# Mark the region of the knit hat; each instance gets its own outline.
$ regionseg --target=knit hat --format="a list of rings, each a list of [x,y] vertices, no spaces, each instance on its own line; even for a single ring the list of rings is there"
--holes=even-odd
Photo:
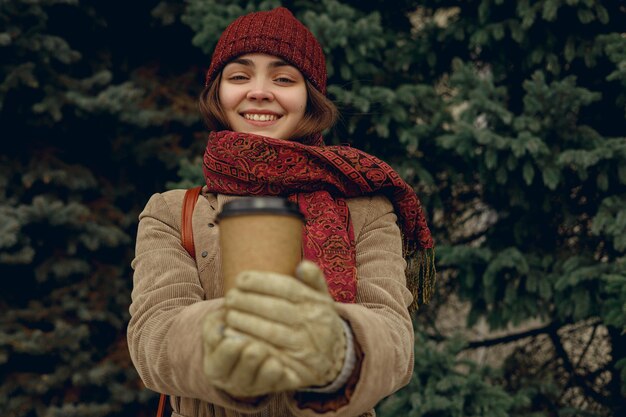
[[[206,75],[205,87],[209,85],[228,62],[237,57],[249,53],[263,53],[279,57],[297,68],[322,94],[326,94],[326,83],[327,77],[324,53],[319,43],[313,35],[301,22],[297,20],[289,10],[284,7],[280,7],[270,11],[255,12],[239,17],[224,30],[215,48],[209,68]]]

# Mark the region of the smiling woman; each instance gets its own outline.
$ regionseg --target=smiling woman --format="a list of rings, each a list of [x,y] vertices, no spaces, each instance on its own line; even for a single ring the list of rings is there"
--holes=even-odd
[[[295,129],[290,136],[304,143],[309,143],[317,139],[316,134],[332,127],[335,123],[338,117],[338,111],[335,105],[323,94],[305,77],[304,82],[306,89],[306,107],[304,117],[300,120]],[[215,74],[215,79],[210,83],[208,83],[200,95],[198,105],[201,114],[205,123],[210,131],[233,130],[227,118],[219,96],[219,91],[222,84],[222,72]]]
[[[409,311],[420,287],[423,300],[428,301],[434,278],[433,242],[417,195],[389,166],[375,157],[347,146],[324,146],[322,132],[334,124],[338,112],[326,95],[326,66],[322,48],[310,31],[284,7],[270,11],[252,13],[238,18],[224,31],[214,51],[199,105],[210,131],[203,162],[205,181],[193,215],[194,245],[202,250],[202,258],[194,259],[181,244],[181,223],[184,189],[153,195],[140,217],[128,338],[132,360],[147,388],[170,395],[175,417],[234,416],[373,416],[376,403],[408,383],[413,367],[413,329]],[[282,196],[293,202],[304,218],[301,242],[285,251],[300,253],[303,260],[291,275],[246,270],[236,277],[234,287],[224,295],[219,230],[214,221],[226,203],[242,196]],[[416,258],[417,275],[407,281],[405,256]]]
[[[303,76],[298,69],[278,57],[262,54],[246,54],[228,63],[224,68],[219,86],[219,102],[225,115],[231,130],[287,140],[292,138],[298,125],[304,117],[307,101],[307,92]]]

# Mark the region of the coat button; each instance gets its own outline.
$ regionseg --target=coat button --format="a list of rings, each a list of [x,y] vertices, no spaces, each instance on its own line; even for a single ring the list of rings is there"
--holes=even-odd
[[[212,228],[216,225],[213,223],[208,223],[208,227],[211,228]]]
[[[207,251],[203,251],[201,255],[203,258],[204,258],[208,256],[208,252]]]

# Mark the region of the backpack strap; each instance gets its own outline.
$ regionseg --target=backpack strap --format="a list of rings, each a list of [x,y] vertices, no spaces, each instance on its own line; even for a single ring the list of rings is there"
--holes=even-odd
[[[158,408],[157,413],[157,417],[163,417],[164,412],[165,408],[166,400],[166,395],[164,394],[160,394],[160,396]]]
[[[193,259],[195,259],[195,247],[193,237],[192,216],[198,197],[202,190],[202,186],[196,186],[198,187],[191,188],[186,191],[183,202],[181,224],[181,242],[183,246]]]
[[[181,241],[182,245],[192,258],[195,260],[195,247],[193,237],[192,217],[198,197],[202,189],[202,185],[188,189],[186,192],[183,201],[181,223]],[[166,395],[161,393],[156,417],[163,417],[166,403]]]

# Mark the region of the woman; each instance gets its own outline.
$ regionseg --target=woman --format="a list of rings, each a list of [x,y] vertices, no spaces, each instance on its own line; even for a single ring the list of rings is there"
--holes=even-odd
[[[390,167],[378,159],[349,147],[324,147],[320,131],[333,126],[337,111],[326,97],[326,68],[322,48],[309,30],[285,8],[253,13],[237,18],[223,33],[215,49],[199,105],[211,132],[204,158],[205,187],[193,213],[194,241],[198,257],[194,260],[181,245],[180,224],[183,189],[154,195],[140,216],[128,340],[132,359],[146,387],[172,396],[173,416],[373,416],[376,403],[408,383],[413,369],[413,329],[408,309],[417,293],[417,280],[405,280],[406,256],[416,261],[425,301],[429,296],[434,276],[433,243],[417,197]],[[294,277],[248,270],[237,278],[236,288],[223,295],[216,217],[225,203],[242,195],[281,195],[297,203],[306,220],[303,232],[303,260]]]

